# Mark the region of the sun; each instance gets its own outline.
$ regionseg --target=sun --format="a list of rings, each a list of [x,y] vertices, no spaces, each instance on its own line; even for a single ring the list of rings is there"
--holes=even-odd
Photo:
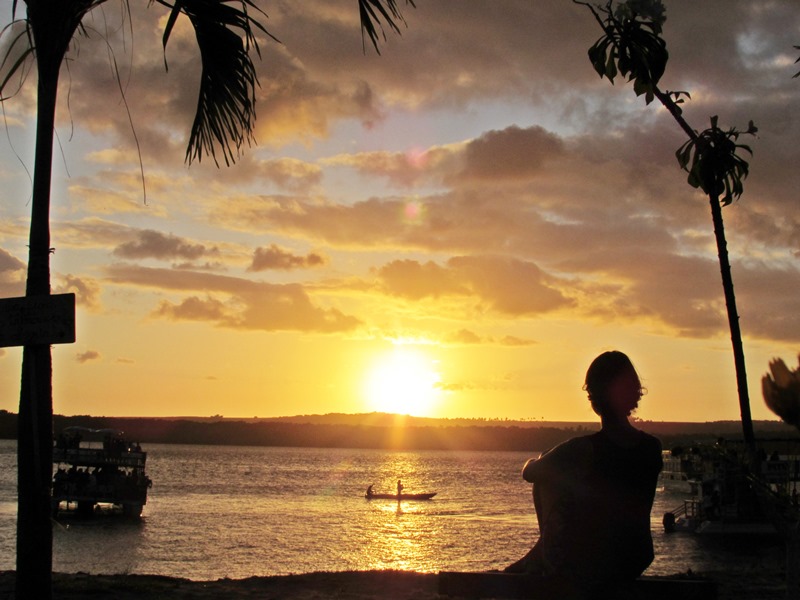
[[[364,391],[368,404],[374,411],[419,416],[432,416],[435,411],[441,391],[439,387],[440,377],[435,368],[435,363],[420,350],[402,346],[398,346],[388,353],[380,357],[372,366],[365,380]]]

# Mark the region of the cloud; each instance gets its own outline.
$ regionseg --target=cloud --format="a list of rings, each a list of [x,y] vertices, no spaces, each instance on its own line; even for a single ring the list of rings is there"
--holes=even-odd
[[[494,345],[514,347],[518,347],[534,345],[535,341],[510,335],[500,337],[490,336],[481,336],[470,330],[466,329],[461,329],[444,337],[444,342],[448,344],[459,345]]]
[[[92,350],[88,350],[81,353],[76,353],[76,361],[82,364],[102,359],[99,352]]]
[[[461,156],[463,143],[458,143],[445,146],[436,146],[425,149],[415,148],[402,152],[376,151],[336,155],[322,160],[322,165],[349,167],[366,176],[386,179],[394,185],[405,187],[412,187],[426,184],[441,185],[448,177],[452,177],[462,166]]]
[[[445,338],[447,342],[457,344],[463,344],[467,345],[478,344],[481,342],[481,337],[471,330],[465,329],[461,329],[455,332],[454,332]]]
[[[505,257],[485,256],[461,256],[452,258],[448,261],[448,265],[460,279],[468,284],[474,295],[486,300],[493,309],[505,314],[517,316],[539,314],[574,305],[573,301],[564,295],[558,288],[560,284],[555,277],[548,275],[533,263]]]
[[[256,248],[250,267],[248,267],[248,271],[256,272],[274,269],[277,270],[291,270],[295,269],[319,267],[324,265],[329,261],[326,257],[319,253],[310,253],[305,256],[298,256],[273,244],[266,248]]]
[[[484,256],[460,256],[449,259],[445,268],[432,262],[422,264],[414,260],[393,261],[380,269],[377,274],[387,293],[414,300],[445,295],[463,296],[485,302],[487,308],[509,315],[537,314],[569,306],[573,303],[555,287],[556,279],[547,275],[534,264],[504,257]]]
[[[21,261],[5,250],[0,247],[0,296],[5,297],[17,297],[25,294],[26,264]]]
[[[426,297],[439,297],[443,295],[468,295],[470,290],[459,282],[455,274],[431,261],[424,264],[410,259],[408,260],[395,260],[383,266],[378,270],[377,275],[387,293],[413,300],[419,300]]]
[[[320,167],[300,160],[289,158],[281,158],[262,161],[258,163],[257,168],[261,177],[276,184],[282,188],[291,191],[306,191],[319,184],[322,178],[322,171]]]
[[[326,315],[339,327],[368,318],[337,314],[312,289],[337,292],[336,283],[311,281],[325,270],[308,269],[342,253],[361,270],[341,277],[362,289],[429,306],[452,299],[461,306],[510,318],[557,312],[583,318],[633,322],[691,337],[718,336],[726,326],[707,199],[689,187],[673,156],[684,135],[663,109],[635,97],[629,85],[598,80],[585,51],[601,33],[585,8],[571,3],[507,2],[501,12],[486,0],[476,0],[455,11],[451,3],[432,3],[405,11],[409,26],[400,37],[389,36],[381,56],[362,52],[357,12],[347,4],[310,0],[300,9],[290,3],[271,8],[268,26],[284,43],[264,42],[259,63],[258,147],[250,148],[233,169],[217,169],[207,161],[185,168],[183,153],[196,102],[199,67],[196,43],[183,18],[166,50],[170,73],[164,73],[160,23],[166,13],[159,7],[132,6],[138,52],[125,55],[124,28],[107,27],[108,42],[117,50],[145,169],[149,202],[143,204],[135,141],[106,52],[93,52],[107,40],[81,39],[81,54],[71,66],[70,116],[83,136],[99,135],[117,150],[86,153],[93,172],[70,180],[69,205],[53,222],[54,243],[77,252],[109,248],[117,259],[174,261],[174,268],[140,277],[157,290],[177,293],[158,308],[161,318],[192,319],[232,327],[326,327]],[[742,322],[749,337],[800,342],[795,318],[800,229],[797,201],[800,123],[787,108],[800,96],[792,48],[800,17],[793,1],[709,0],[703,3],[677,0],[670,4],[665,34],[672,56],[663,85],[693,93],[683,112],[696,129],[717,113],[725,127],[755,120],[761,136],[745,140],[755,149],[744,198],[724,211]],[[250,272],[296,269],[310,280],[298,292],[245,279],[200,279],[223,267]],[[1,291],[24,289],[22,265],[0,253]],[[87,302],[100,301],[90,277],[71,267],[66,278]],[[159,232],[174,229],[175,218],[204,227],[204,241]],[[79,218],[84,212],[135,219],[139,229],[97,217]],[[276,307],[273,325],[256,308],[258,294]],[[294,321],[280,311],[285,302],[305,315]],[[286,248],[325,248],[303,255]],[[97,97],[108,101],[97,111]]]
[[[157,309],[153,312],[153,316],[164,317],[174,320],[209,321],[210,322],[231,321],[232,317],[222,302],[210,297],[203,299],[193,296],[183,300],[180,304],[176,305],[167,301],[162,301]]]
[[[138,232],[137,240],[121,244],[113,250],[113,254],[122,258],[133,259],[154,258],[162,260],[171,259],[179,259],[196,260],[202,257],[219,255],[219,251],[215,248],[208,249],[203,245],[189,242],[182,238],[170,234],[168,235],[152,230],[143,230]]]
[[[93,214],[101,214],[108,215],[134,213],[140,214],[151,211],[144,202],[143,192],[140,187],[139,198],[133,195],[132,190],[124,191],[102,187],[95,187],[77,184],[69,185],[69,195],[82,205],[83,209]]]
[[[68,274],[64,276],[62,284],[54,288],[53,293],[74,293],[76,296],[76,304],[83,307],[92,312],[98,312],[101,307],[100,302],[101,286],[99,282],[90,278],[82,278]]]
[[[9,273],[13,273],[21,271],[25,269],[25,263],[21,261],[5,250],[0,247],[0,275],[4,276]]]
[[[416,148],[401,152],[378,151],[339,155],[323,160],[323,164],[352,167],[362,174],[377,177],[382,177],[399,186],[410,187],[421,184],[448,185],[471,185],[476,181],[511,181],[529,178],[542,172],[544,166],[550,162],[563,157],[566,153],[565,141],[560,137],[538,126],[524,128],[514,125],[501,130],[491,130],[472,140],[424,149]]]
[[[207,322],[229,328],[268,331],[302,331],[328,333],[352,331],[362,324],[358,318],[346,314],[334,307],[322,307],[315,304],[300,284],[271,284],[215,274],[121,265],[116,265],[108,268],[108,280],[117,284],[125,284],[181,292],[203,291],[207,297],[187,296],[178,302],[163,300],[152,314],[153,317]],[[223,300],[216,296],[222,296],[228,299]]]
[[[514,125],[501,131],[489,131],[466,145],[464,154],[465,166],[460,178],[473,179],[486,179],[491,180],[517,178],[526,178],[539,172],[548,161],[559,157],[565,153],[564,144],[560,138],[538,126],[524,129]]]

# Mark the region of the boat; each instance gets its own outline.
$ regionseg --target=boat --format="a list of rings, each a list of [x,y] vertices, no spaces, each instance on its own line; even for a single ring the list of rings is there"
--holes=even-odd
[[[369,500],[375,499],[394,500],[400,501],[407,500],[429,500],[436,496],[437,492],[429,493],[406,493],[402,492],[402,487],[398,481],[398,491],[395,493],[374,493],[372,490],[373,486],[371,485],[366,489],[365,498]]]
[[[380,493],[366,493],[365,498],[369,500],[375,499],[396,500],[400,501],[407,500],[429,500],[436,496],[436,492],[431,493],[401,493],[400,495],[396,494]]]
[[[82,427],[66,427],[54,441],[53,456],[54,471],[51,501],[51,508],[54,517],[65,514],[88,516],[99,513],[116,514],[137,518],[141,516],[152,482],[145,472],[147,454],[138,443],[127,440],[122,431],[111,429],[93,429]]]
[[[729,534],[753,536],[776,536],[782,527],[776,514],[780,511],[797,512],[800,498],[797,487],[800,480],[800,451],[797,440],[763,440],[757,458],[753,459],[742,443],[721,440],[715,445],[698,445],[690,450],[691,460],[683,460],[684,483],[688,484],[690,496],[679,505],[664,514],[662,522],[666,532],[689,532],[708,536]]]
[[[694,448],[685,450],[679,446],[670,450],[662,450],[662,470],[659,476],[659,486],[674,492],[689,493],[694,493],[698,479],[702,477],[704,467],[702,455]]]

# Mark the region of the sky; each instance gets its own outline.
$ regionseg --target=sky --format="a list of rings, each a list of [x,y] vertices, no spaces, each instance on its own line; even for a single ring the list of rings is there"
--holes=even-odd
[[[586,51],[602,33],[587,9],[567,0],[420,0],[403,8],[406,24],[380,44],[380,56],[363,42],[353,0],[258,1],[265,26],[280,42],[259,36],[256,142],[231,166],[183,161],[198,88],[199,56],[187,19],[181,18],[164,53],[160,43],[167,12],[160,6],[131,1],[129,16],[112,0],[89,14],[61,72],[51,211],[52,293],[76,293],[76,342],[52,346],[54,412],[67,415],[252,417],[384,411],[432,417],[594,421],[582,384],[589,362],[602,351],[617,349],[630,355],[647,389],[636,417],[656,421],[714,421],[740,418],[733,357],[708,199],[689,185],[674,156],[685,135],[658,102],[648,105],[621,79],[612,85],[594,72]],[[723,209],[754,419],[777,419],[764,405],[760,380],[774,356],[796,369],[800,342],[800,150],[800,63],[800,7],[795,0],[668,0],[664,36],[671,56],[660,87],[691,93],[683,112],[694,129],[705,129],[715,114],[724,129],[756,123],[758,136],[740,139],[754,150],[742,198]],[[3,105],[3,134],[0,138],[0,297],[24,296],[33,163],[36,70]],[[18,411],[21,348],[0,348],[0,409]],[[11,0],[0,0],[0,24],[12,21]]]

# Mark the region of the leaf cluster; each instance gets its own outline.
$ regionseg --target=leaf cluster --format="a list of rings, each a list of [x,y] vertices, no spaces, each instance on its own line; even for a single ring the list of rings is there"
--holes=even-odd
[[[227,166],[235,161],[245,144],[250,145],[254,140],[256,89],[259,84],[251,50],[260,56],[257,38],[259,33],[278,41],[261,23],[261,16],[267,16],[256,4],[256,0],[148,0],[148,5],[158,4],[170,9],[161,41],[165,50],[178,18],[183,15],[189,18],[195,31],[202,67],[197,107],[186,151],[186,161],[201,160],[204,155],[209,156],[219,165],[218,152]],[[41,58],[34,40],[44,27],[61,20],[62,14],[74,18],[78,28],[84,15],[108,0],[56,0],[59,14],[48,14],[49,5],[40,0],[23,0],[27,8],[27,17],[16,19],[2,30],[0,34],[11,41],[5,46],[9,49],[0,59],[0,101],[7,99],[21,86],[30,67],[31,58]],[[384,26],[399,34],[399,23],[406,23],[395,0],[359,0],[362,33],[368,37],[378,53],[380,37],[386,38]],[[13,0],[12,15],[16,12],[20,0]],[[10,91],[12,81],[19,83]],[[414,0],[405,0],[414,8]],[[56,57],[57,63],[61,61],[63,54]],[[34,13],[42,18],[33,20]],[[124,7],[131,0],[123,0]]]
[[[632,82],[636,96],[644,95],[647,104],[653,101],[658,83],[665,71],[668,55],[665,41],[660,37],[663,19],[653,15],[643,15],[636,12],[635,4],[629,3],[624,5],[627,10],[612,11],[612,0],[608,1],[605,6],[596,6],[575,0],[577,4],[582,4],[588,7],[604,30],[604,35],[598,39],[588,52],[590,60],[596,72],[602,77],[606,77],[613,84],[617,74]]]
[[[713,116],[710,120],[710,127],[691,138],[676,151],[676,157],[682,169],[689,173],[687,180],[693,187],[702,189],[706,194],[718,197],[723,206],[728,205],[735,199],[739,198],[743,192],[743,180],[747,177],[749,170],[748,163],[736,154],[741,149],[752,155],[752,150],[748,145],[736,143],[741,135],[756,135],[757,129],[751,120],[746,131],[742,132],[734,128],[723,130],[718,125],[718,116]]]

